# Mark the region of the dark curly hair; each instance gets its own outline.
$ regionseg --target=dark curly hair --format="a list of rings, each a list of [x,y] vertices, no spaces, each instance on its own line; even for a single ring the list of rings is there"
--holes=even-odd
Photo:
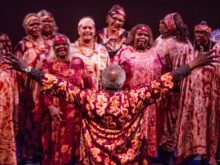
[[[142,28],[143,27],[147,28],[149,32],[149,44],[148,46],[149,48],[152,47],[154,42],[152,30],[151,29],[148,25],[144,24],[138,24],[135,26],[129,31],[128,36],[125,42],[126,45],[129,45],[134,46],[134,38],[137,31],[138,30]]]
[[[175,26],[176,24],[176,29],[173,34],[176,38],[177,41],[182,42],[188,42],[189,38],[189,31],[187,26],[184,22],[180,14],[178,13],[177,12],[174,16]]]

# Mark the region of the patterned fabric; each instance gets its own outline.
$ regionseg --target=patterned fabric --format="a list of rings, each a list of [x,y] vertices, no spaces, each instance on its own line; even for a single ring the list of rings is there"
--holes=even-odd
[[[214,47],[215,43],[214,41],[213,43],[210,39],[207,44],[203,45],[199,45],[198,43],[194,42],[194,50],[200,52],[204,52],[209,51]]]
[[[79,110],[72,104],[66,103],[54,96],[48,95],[42,95],[39,101],[39,105],[42,108],[37,108],[37,110],[42,109],[38,117],[40,118],[42,127],[42,136],[43,156],[43,160],[42,164],[49,165],[60,165],[65,164],[71,162],[73,156],[78,159],[79,155],[80,132],[81,128],[81,115]],[[92,88],[92,81],[86,69],[82,60],[78,57],[74,57],[71,61],[62,61],[55,58],[46,63],[43,68],[44,72],[53,74],[66,81],[71,82],[75,85],[81,88]],[[63,113],[62,118],[62,122],[57,123],[52,120],[48,107],[52,105],[59,109]]]
[[[219,129],[219,108],[220,94],[219,90],[220,88],[219,84],[220,80],[220,72],[218,64],[216,67],[204,66],[206,67],[199,68],[192,72],[192,73],[188,78],[183,81],[181,96],[180,105],[178,116],[176,134],[175,139],[177,142],[177,163],[181,163],[186,159],[192,156],[201,155],[204,159],[208,160],[209,164],[213,165],[217,165],[217,159],[216,161],[218,143]],[[198,51],[195,51],[191,56],[191,58],[195,58],[198,55]]]
[[[90,90],[82,90],[66,81],[63,81],[54,76],[49,74],[45,74],[41,81],[42,91],[56,95],[66,100],[66,101],[74,103],[81,106],[81,112],[83,116],[80,149],[80,160],[79,164],[123,164],[149,164],[146,155],[146,144],[144,138],[144,134],[140,126],[143,121],[143,109],[147,106],[160,100],[163,94],[166,93],[174,86],[173,76],[169,73],[162,76],[158,81],[154,81],[148,85],[135,89],[116,92],[110,92],[103,90],[98,91],[94,89]]]
[[[118,38],[110,38],[108,37],[107,28],[106,28],[102,29],[102,30],[98,32],[97,37],[97,42],[105,46],[107,50],[108,51],[110,56],[110,60],[113,61],[111,60],[115,57],[114,56],[122,46],[122,45],[126,39],[127,37],[127,31],[125,29],[121,29],[121,32],[120,30]]]
[[[210,34],[211,34],[212,29],[211,31],[211,29],[212,28],[207,25],[197,24],[194,28],[194,32],[200,31],[201,33],[201,31],[206,32]]]
[[[0,55],[7,55],[7,53],[12,52],[12,46],[11,42],[9,38],[6,34],[2,33],[1,35],[0,33]]]
[[[17,145],[21,153],[19,157],[32,159],[33,155],[41,151],[41,140],[40,129],[38,121],[34,120],[33,115],[33,110],[35,106],[35,101],[39,94],[39,87],[37,83],[33,80],[32,80],[27,76],[21,73],[18,78],[19,92],[20,101],[19,120],[19,131],[17,139]],[[41,69],[44,61],[47,56],[50,47],[46,41],[41,37],[37,42],[30,38],[26,37],[21,41],[19,43],[15,49],[15,55],[20,58],[27,60],[29,66],[35,67]]]
[[[136,51],[135,48],[131,47],[132,46],[128,46],[123,48],[118,52],[114,58],[113,63],[116,63],[122,66],[125,70],[127,79],[124,85],[124,88],[134,88],[141,85],[151,81],[160,77],[163,67],[162,61],[160,61],[160,57],[158,53],[154,48],[141,52]],[[157,111],[156,110],[157,104],[153,104],[155,105],[148,106],[144,112],[144,120],[143,128],[145,131],[145,136],[147,140],[148,148],[148,152],[149,156],[154,157],[156,156],[156,145],[157,147],[156,138],[156,116]]]
[[[55,36],[45,36],[46,43],[51,47],[53,46],[53,42],[56,35],[59,35],[59,33],[56,33]]]
[[[169,30],[175,31],[176,29],[176,25],[174,19],[174,15],[178,14],[176,13],[173,13],[166,15],[163,20],[163,21]]]
[[[158,117],[157,124],[158,144],[163,147],[166,151],[174,151],[175,147],[174,139],[176,122],[177,118],[177,114],[179,106],[180,91],[181,83],[179,85],[174,88],[174,92],[168,95],[166,100],[162,102],[159,108],[157,116]],[[160,54],[161,55],[161,59],[166,65],[167,70],[172,70],[184,64],[186,64],[186,60],[188,62],[192,60],[193,49],[192,45],[188,40],[188,43],[181,43],[176,40],[175,37],[166,38],[162,38],[161,36],[157,38],[156,43],[156,48]]]
[[[126,16],[126,14],[124,8],[116,4],[117,5],[112,6],[112,7],[108,13],[108,15],[112,16],[116,14],[119,14],[124,16],[125,18]]]
[[[12,71],[7,69],[8,67],[0,62],[0,114],[0,164],[6,164],[15,165],[17,164],[16,155],[15,135],[14,130],[14,116],[16,112],[18,105],[18,90],[16,80],[14,76],[15,75]]]
[[[82,59],[89,71],[91,75],[93,82],[94,86],[95,84],[96,89],[102,89],[102,73],[106,66],[108,66],[109,62],[109,56],[107,51],[105,47],[97,43],[95,43],[95,48],[93,49],[82,47],[80,46],[78,41],[75,42],[75,43],[71,45],[71,52],[74,56],[79,57]]]

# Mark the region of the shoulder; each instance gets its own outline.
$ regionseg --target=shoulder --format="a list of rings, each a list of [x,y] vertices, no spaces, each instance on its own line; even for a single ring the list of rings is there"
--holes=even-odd
[[[117,54],[120,56],[129,56],[133,54],[134,52],[135,54],[135,49],[131,46],[123,46],[118,52]]]
[[[95,46],[98,53],[102,54],[104,56],[108,56],[108,52],[106,48],[106,47],[101,44],[97,43],[94,44],[97,46]]]
[[[126,45],[125,45],[118,51],[121,53],[127,52],[131,53],[135,52],[135,50],[132,46]]]

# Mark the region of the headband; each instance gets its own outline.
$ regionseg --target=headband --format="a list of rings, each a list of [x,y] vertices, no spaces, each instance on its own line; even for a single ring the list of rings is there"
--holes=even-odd
[[[163,21],[169,30],[176,30],[176,25],[174,19],[174,15],[177,13],[174,13],[166,15],[164,19],[163,20]]]
[[[199,24],[194,27],[194,32],[199,31],[201,31],[206,32],[210,34],[211,32],[211,28],[207,25],[203,25]]]
[[[91,23],[94,27],[95,25],[95,23],[93,19],[88,17],[87,17],[80,19],[80,20],[78,24],[78,28],[79,27],[87,23]]]
[[[58,35],[54,38],[54,42],[53,43],[55,44],[64,42],[68,43],[67,37],[63,35],[60,34]]]
[[[149,33],[149,32],[148,28],[147,28],[143,26],[141,26],[138,30],[137,28],[137,32],[144,32]]]

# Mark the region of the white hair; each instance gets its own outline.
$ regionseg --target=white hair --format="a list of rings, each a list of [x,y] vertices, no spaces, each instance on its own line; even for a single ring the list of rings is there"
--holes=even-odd
[[[121,88],[124,84],[125,78],[126,80],[126,75],[124,69],[118,65],[116,64],[111,64],[111,65],[105,68],[103,72],[103,81],[102,79],[103,87],[106,88],[117,89]]]
[[[81,19],[80,20],[78,24],[78,28],[79,27],[88,22],[92,24],[94,27],[95,25],[95,24],[94,20],[90,17],[84,17]]]

